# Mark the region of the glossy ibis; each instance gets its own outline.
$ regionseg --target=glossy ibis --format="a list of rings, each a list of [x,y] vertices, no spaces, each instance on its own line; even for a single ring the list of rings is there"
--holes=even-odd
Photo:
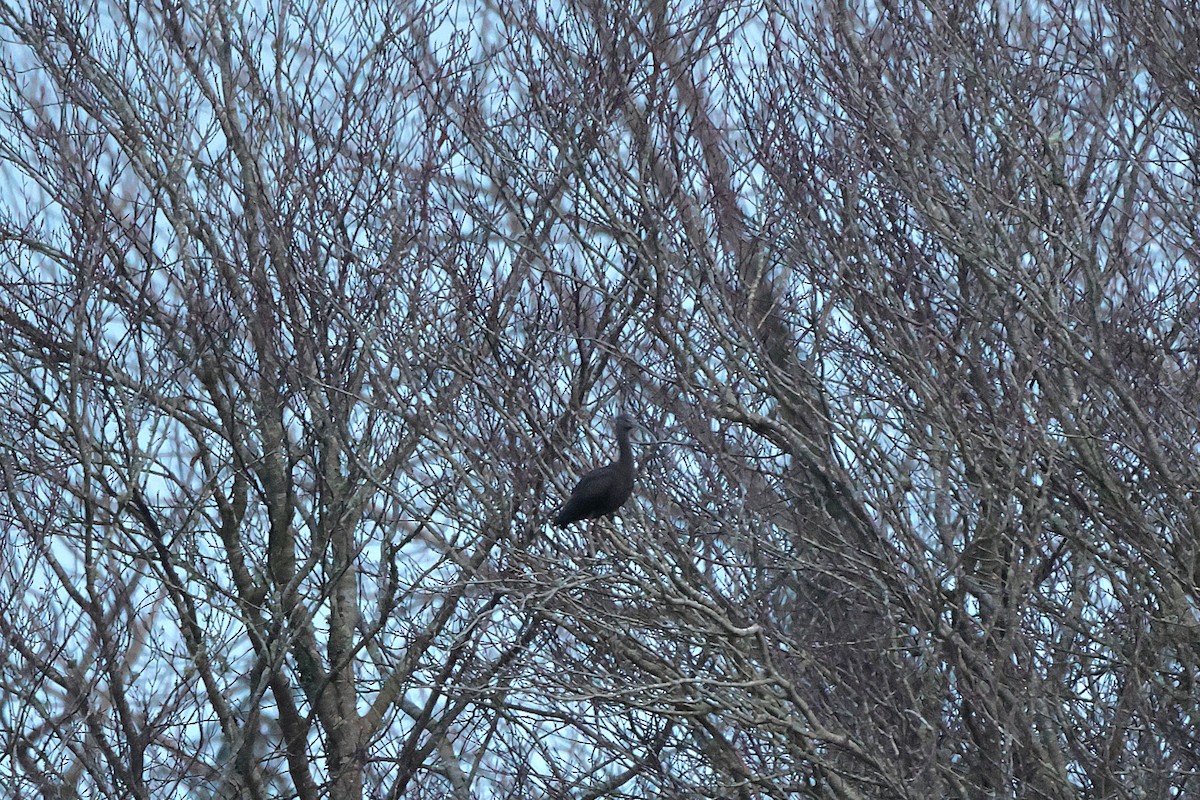
[[[619,456],[616,462],[591,470],[581,478],[554,521],[558,528],[580,520],[597,518],[611,514],[620,508],[631,495],[634,481],[633,464],[628,432],[636,425],[631,418],[622,413],[615,418],[615,429],[619,447]]]

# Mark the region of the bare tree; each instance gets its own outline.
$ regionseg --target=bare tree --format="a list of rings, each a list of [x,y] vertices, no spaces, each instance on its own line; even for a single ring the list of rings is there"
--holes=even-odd
[[[488,684],[531,644],[536,625],[527,614],[493,621],[501,595],[486,580],[521,500],[494,492],[515,462],[506,458],[503,410],[480,405],[492,390],[469,377],[497,345],[478,333],[503,296],[478,293],[485,244],[466,235],[439,195],[442,67],[421,50],[432,34],[421,8],[405,13],[286,8],[278,18],[226,7],[70,7],[42,4],[28,11],[6,8],[3,22],[12,41],[5,73],[9,204],[3,231],[10,255],[4,297],[8,583],[6,749],[16,759],[5,777],[14,795],[74,791],[133,797],[170,795],[344,797],[402,793],[418,773],[462,797],[472,782],[454,746],[456,725],[485,725]],[[471,451],[499,460],[495,473],[473,471]]]
[[[1174,797],[1195,790],[1198,629],[1196,174],[1198,30],[1182,4],[1108,1],[978,8],[962,4],[494,3],[403,8],[4,4],[2,282],[4,611],[0,616],[0,783],[12,797],[993,797]],[[574,478],[608,446],[609,415],[623,408],[643,420],[637,493],[617,517],[553,531],[546,524]]]

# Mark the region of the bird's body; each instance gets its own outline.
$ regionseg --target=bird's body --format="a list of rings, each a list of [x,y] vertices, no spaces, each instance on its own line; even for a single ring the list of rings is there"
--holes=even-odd
[[[616,419],[616,429],[619,448],[618,461],[592,470],[582,477],[554,521],[555,526],[562,527],[576,521],[606,516],[618,510],[630,497],[633,487],[633,462],[629,440],[629,432],[635,425],[628,416],[621,414]]]

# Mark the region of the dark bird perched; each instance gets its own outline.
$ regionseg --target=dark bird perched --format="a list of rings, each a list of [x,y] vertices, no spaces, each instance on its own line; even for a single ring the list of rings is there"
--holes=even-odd
[[[626,414],[619,414],[615,421],[615,429],[619,447],[619,457],[617,461],[590,471],[582,477],[554,521],[556,527],[563,527],[575,521],[597,518],[611,514],[620,508],[630,497],[634,485],[633,464],[628,432],[636,425]]]

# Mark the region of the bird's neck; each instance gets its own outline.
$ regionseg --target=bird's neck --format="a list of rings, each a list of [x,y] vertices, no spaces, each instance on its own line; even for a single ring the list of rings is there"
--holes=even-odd
[[[619,463],[632,467],[632,452],[628,433],[624,432],[618,439],[619,449]]]

